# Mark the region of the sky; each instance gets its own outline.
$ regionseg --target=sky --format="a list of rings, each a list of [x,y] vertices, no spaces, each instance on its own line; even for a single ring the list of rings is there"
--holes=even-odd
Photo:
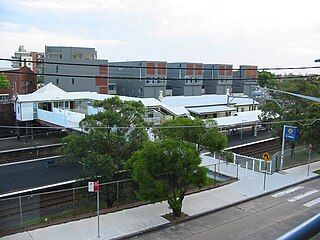
[[[313,61],[320,58],[320,0],[314,0],[240,0],[119,0],[0,0],[0,58],[10,58],[20,45],[24,45],[28,51],[44,51],[45,45],[54,46],[94,47],[97,51],[99,59],[106,59],[110,61],[145,60],[154,60],[174,62],[227,63],[237,67],[241,65],[256,65],[260,68],[281,67],[320,66]],[[309,69],[305,71],[286,70],[281,73],[313,73],[320,74],[320,69]],[[9,62],[0,61],[0,67],[10,66]]]

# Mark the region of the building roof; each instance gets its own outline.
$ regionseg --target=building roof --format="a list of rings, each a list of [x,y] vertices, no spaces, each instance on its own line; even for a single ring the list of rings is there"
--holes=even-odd
[[[244,105],[248,105],[253,103],[258,104],[259,103],[250,98],[230,97],[229,100],[231,104],[231,107],[227,106],[227,95],[204,95],[202,96],[181,96],[165,97],[160,101],[155,98],[140,98],[123,96],[119,96],[120,100],[127,101],[131,100],[135,101],[139,101],[147,108],[156,107],[161,108],[176,116],[190,116],[190,112],[198,114],[212,113],[215,112],[232,111],[236,109],[233,107]],[[63,90],[51,83],[50,83],[30,94],[17,95],[16,102],[48,102],[53,101],[76,100],[81,100],[85,99],[92,100],[102,100],[114,97],[114,95],[102,94],[87,91],[85,92],[67,92]]]
[[[208,95],[194,96],[174,96],[164,97],[161,101],[165,104],[172,107],[187,107],[185,108],[194,107],[207,106],[222,105],[226,105],[228,101],[228,99],[227,95],[206,94]],[[247,105],[251,105],[253,102],[258,105],[259,103],[251,98],[247,96],[237,97],[229,96],[229,103],[234,105],[236,106]]]
[[[233,111],[237,109],[235,108],[234,108],[226,106],[221,105],[219,106],[215,106],[203,107],[187,108],[188,111],[194,113],[198,115],[212,113],[222,112]]]
[[[238,112],[234,116],[215,118],[214,120],[216,121],[218,126],[222,127],[223,126],[232,126],[244,124],[254,124],[259,121],[259,117],[261,114],[261,110],[255,110],[257,111]]]
[[[14,71],[16,71],[20,69],[21,68],[0,68],[0,72]]]

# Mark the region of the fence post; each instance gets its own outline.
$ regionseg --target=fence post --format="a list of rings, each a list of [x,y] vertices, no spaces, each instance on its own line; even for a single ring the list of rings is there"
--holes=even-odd
[[[72,192],[73,196],[73,216],[75,219],[76,213],[76,205],[75,192],[75,188],[73,188],[73,194]]]
[[[23,218],[22,202],[21,196],[19,196],[19,200],[20,214],[20,223],[22,227],[24,223]]]
[[[254,172],[255,168],[255,159],[253,159],[252,163],[253,161],[252,166],[252,172]]]
[[[119,209],[119,180],[117,180],[117,206]]]
[[[239,179],[239,160],[237,160],[237,163],[236,168],[237,166],[236,171],[236,178]]]
[[[216,170],[216,164],[214,164],[214,187],[216,184],[216,173],[217,175]]]

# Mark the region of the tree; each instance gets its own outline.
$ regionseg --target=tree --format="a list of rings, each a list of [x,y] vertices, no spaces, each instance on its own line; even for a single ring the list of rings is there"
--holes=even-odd
[[[82,178],[88,178],[92,180],[98,180],[101,182],[106,182],[112,180],[117,172],[124,169],[124,162],[131,157],[131,154],[142,147],[144,142],[148,140],[148,136],[145,128],[146,124],[144,120],[145,109],[142,103],[134,101],[121,101],[119,97],[114,97],[101,101],[95,102],[94,106],[101,110],[96,114],[87,116],[79,123],[84,132],[80,133],[73,133],[63,139],[63,145],[60,149],[60,153],[64,156],[61,161],[82,161],[84,169]],[[109,206],[112,205],[114,198],[114,192],[107,193],[107,202]],[[113,191],[109,187],[107,191]]]
[[[182,202],[185,196],[187,189],[190,185],[203,186],[207,181],[207,168],[199,166],[201,159],[198,152],[195,149],[193,145],[189,143],[168,138],[162,141],[150,142],[146,142],[144,146],[141,150],[135,152],[126,164],[126,168],[130,170],[134,180],[138,183],[139,187],[137,194],[138,198],[149,201],[153,203],[160,201],[167,200],[169,206],[176,217],[181,215]]]
[[[4,73],[3,72],[0,76],[0,90],[2,89],[6,89],[10,88],[11,84],[10,81],[9,81]]]
[[[305,114],[306,123],[303,129],[303,133],[302,137],[305,142],[309,144],[311,142],[314,147],[314,149],[320,149],[320,141],[319,137],[320,123],[320,103],[313,103],[308,107],[306,115]]]
[[[259,71],[258,78],[258,82],[259,86],[264,87],[271,87],[274,83],[275,85],[275,75],[273,73],[266,71],[261,71],[260,73]]]
[[[193,120],[189,118],[181,117],[176,118],[176,119],[164,122],[161,126],[165,128],[158,129],[157,133],[162,139],[171,138],[188,142],[196,144],[199,146],[198,150],[208,149],[210,152],[219,151],[223,150],[227,144],[227,138],[224,134],[220,133],[218,129],[215,121],[204,121],[198,118]]]
[[[261,107],[262,113],[261,121],[271,121],[276,123],[271,125],[273,129],[273,135],[281,137],[282,135],[282,128],[285,123],[277,123],[283,121],[291,121],[289,125],[295,126],[299,128],[299,136],[298,141],[303,140],[307,142],[312,140],[307,138],[312,137],[311,130],[307,127],[303,127],[294,122],[299,121],[306,121],[312,122],[314,119],[312,114],[316,113],[315,106],[311,107],[315,102],[308,100],[277,92],[278,93],[272,93],[273,101],[268,101]],[[289,75],[295,79],[274,82],[271,88],[288,92],[317,97],[320,97],[320,86],[318,81],[315,76],[299,76]],[[315,133],[320,131],[320,125],[314,124],[313,123],[312,128]]]

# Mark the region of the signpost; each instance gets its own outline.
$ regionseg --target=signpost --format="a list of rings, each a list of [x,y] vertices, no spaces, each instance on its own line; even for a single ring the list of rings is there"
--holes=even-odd
[[[98,236],[96,237],[100,238],[100,228],[99,211],[99,181],[95,181],[97,182],[88,182],[88,192],[96,192],[97,194],[97,209],[98,225]]]
[[[284,154],[285,140],[287,139],[292,140],[296,140],[297,136],[297,127],[295,127],[284,125],[283,128],[282,148],[281,154],[280,169],[281,174],[283,169]]]
[[[310,170],[310,162],[311,158],[312,144],[309,144],[308,151],[308,165],[307,176],[309,176]]]
[[[266,188],[266,178],[267,166],[267,162],[271,160],[271,157],[269,153],[268,152],[264,152],[266,153],[263,153],[262,158],[265,162],[265,165],[264,178],[263,190],[267,189]]]

